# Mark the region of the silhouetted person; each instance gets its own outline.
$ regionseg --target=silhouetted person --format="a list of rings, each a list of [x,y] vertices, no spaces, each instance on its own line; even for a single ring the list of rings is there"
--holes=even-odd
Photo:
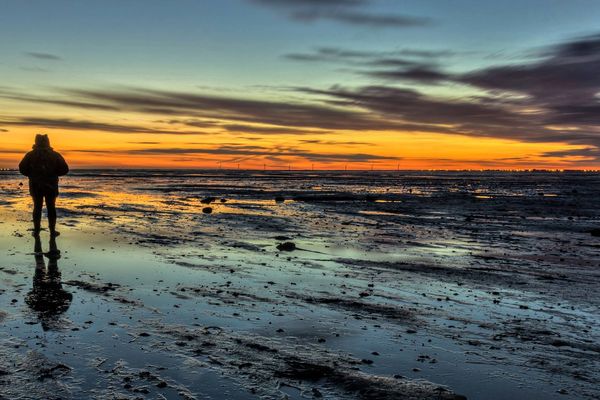
[[[65,175],[69,172],[69,168],[63,157],[52,149],[47,135],[37,134],[35,140],[33,150],[27,153],[19,165],[19,169],[21,173],[29,178],[29,188],[34,204],[33,212],[34,236],[39,235],[41,227],[41,217],[43,204],[45,199],[47,211],[49,229],[52,236],[56,236],[60,233],[56,231],[56,213],[55,202],[59,192],[58,188],[59,176]]]
[[[42,325],[43,330],[50,330],[51,323],[56,320],[58,315],[63,313],[68,310],[72,300],[72,294],[62,289],[61,276],[57,263],[61,256],[56,244],[56,240],[54,236],[50,236],[49,251],[43,254],[40,236],[35,236],[34,254],[36,265],[32,289],[27,295],[25,300],[28,306],[37,313]],[[46,268],[44,257],[45,255],[49,260],[47,268]]]

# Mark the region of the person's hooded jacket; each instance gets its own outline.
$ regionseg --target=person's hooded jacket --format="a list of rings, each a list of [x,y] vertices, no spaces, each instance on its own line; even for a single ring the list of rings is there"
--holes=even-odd
[[[58,186],[59,176],[65,175],[69,172],[69,168],[64,158],[50,147],[50,143],[47,135],[37,135],[32,151],[28,152],[18,166],[21,173],[29,178],[29,188],[31,196],[58,196]]]

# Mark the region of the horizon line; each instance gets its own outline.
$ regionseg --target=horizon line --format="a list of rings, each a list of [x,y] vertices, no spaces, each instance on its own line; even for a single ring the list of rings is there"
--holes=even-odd
[[[116,167],[92,167],[88,168],[71,168],[69,172],[84,171],[96,171],[100,170],[111,171],[125,171],[129,170],[140,171],[242,171],[265,172],[269,171],[276,172],[417,172],[421,171],[434,172],[529,172],[573,172],[600,173],[600,169],[580,169],[558,168],[459,168],[433,168],[411,169],[312,169],[291,169],[285,168],[277,169],[273,168],[269,169],[251,168],[181,168],[177,167],[171,168],[157,167],[153,168],[149,167],[126,167],[122,168]],[[19,172],[18,168],[0,168],[0,172]]]

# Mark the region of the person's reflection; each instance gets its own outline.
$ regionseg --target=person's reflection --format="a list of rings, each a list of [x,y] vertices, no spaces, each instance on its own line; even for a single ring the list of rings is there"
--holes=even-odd
[[[31,309],[37,313],[44,331],[50,329],[57,320],[59,315],[68,310],[72,300],[72,294],[64,290],[61,283],[61,275],[58,268],[58,259],[60,259],[60,250],[58,250],[55,237],[50,237],[49,252],[43,254],[40,236],[35,236],[34,254],[36,265],[35,273],[33,279],[33,286],[26,298],[26,302]],[[46,267],[44,256],[48,258],[48,266]]]

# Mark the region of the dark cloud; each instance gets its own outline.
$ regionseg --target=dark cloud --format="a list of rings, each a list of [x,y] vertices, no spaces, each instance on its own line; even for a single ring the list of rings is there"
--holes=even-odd
[[[345,141],[331,140],[309,139],[298,140],[300,143],[309,144],[333,145],[351,146],[362,145],[370,146],[374,146],[374,143],[355,141]]]
[[[339,60],[326,54],[316,54],[294,53],[284,55],[284,58],[294,61],[307,62],[339,62]]]
[[[393,58],[390,57],[386,58],[375,58],[363,64],[365,65],[375,67],[391,67],[412,68],[421,67],[425,68],[434,64],[428,64],[410,59],[404,58]],[[387,72],[386,70],[381,72]]]
[[[314,61],[344,61],[377,57],[380,53],[377,52],[367,51],[350,50],[332,47],[320,47],[311,53],[301,54],[303,53],[297,54],[298,58]],[[293,54],[291,54],[286,57],[293,58]]]
[[[310,53],[292,53],[284,55],[285,59],[301,62],[323,62],[336,63],[351,66],[362,67],[357,72],[361,74],[387,80],[414,81],[422,83],[438,83],[455,78],[439,69],[438,58],[445,54],[452,54],[447,52],[422,51],[407,49],[394,52],[379,52],[357,51],[325,47]],[[365,66],[371,69],[364,70]]]
[[[562,133],[549,132],[548,139],[559,136],[571,143],[600,145],[600,70],[600,35],[592,35],[561,43],[545,50],[544,57],[531,63],[517,64],[489,68],[465,74],[456,80],[494,93],[510,92],[524,96],[522,102],[532,109],[538,110],[539,118],[544,125],[555,125],[566,128]]]
[[[375,28],[394,27],[409,27],[429,25],[431,21],[427,18],[401,15],[375,14],[363,11],[359,6],[368,6],[371,2],[367,0],[251,0],[252,2],[277,9],[285,11],[290,18],[299,21],[310,22],[318,20],[330,20],[346,24],[373,27]]]
[[[390,27],[410,27],[430,25],[431,21],[427,18],[396,15],[386,15],[372,14],[363,12],[351,11],[329,10],[307,10],[305,11],[296,11],[291,14],[292,18],[301,21],[314,21],[324,19],[349,24],[366,26],[375,28]]]
[[[171,130],[154,129],[150,128],[136,126],[104,123],[84,120],[76,120],[65,118],[47,118],[25,117],[24,118],[8,119],[0,119],[0,125],[19,126],[33,126],[42,128],[87,131],[97,131],[118,133],[127,134],[155,134],[178,135],[194,135],[203,134],[203,132],[195,132]]]
[[[100,109],[141,113],[154,115],[161,114],[175,118],[159,119],[158,122],[173,125],[178,124],[196,127],[222,128],[232,131],[268,134],[281,133],[293,134],[326,133],[331,130],[373,130],[394,129],[396,125],[368,113],[315,102],[308,104],[302,104],[284,101],[279,102],[229,97],[212,96],[193,93],[174,92],[138,89],[124,90],[66,90],[60,96],[46,97],[19,96],[12,94],[4,96],[15,100],[87,109]],[[89,121],[51,120],[32,119],[20,121],[20,124],[38,125],[49,124],[85,129],[90,126],[96,129],[102,126]],[[121,130],[129,132],[125,127],[119,126],[115,129],[112,124],[105,124],[106,130],[111,131]],[[257,127],[249,124],[258,124],[271,125],[264,127]],[[168,129],[159,132],[181,132]],[[70,96],[71,100],[63,100],[65,95]],[[315,132],[311,129],[318,129],[322,132]],[[230,121],[225,124],[221,121]]]
[[[588,148],[559,151],[547,152],[541,155],[544,157],[580,157],[585,159],[580,161],[600,161],[600,149],[588,147]]]
[[[369,162],[389,160],[399,160],[399,158],[360,153],[341,154],[339,153],[320,153],[291,148],[272,148],[250,145],[230,145],[214,148],[156,148],[132,150],[128,151],[127,154],[162,155],[214,155],[264,157],[276,157],[280,159],[293,157],[294,158],[302,158],[309,161],[320,162]]]
[[[398,56],[404,53],[404,51],[390,52],[357,51],[331,47],[322,47],[308,53],[291,53],[284,55],[284,58],[294,61],[307,62],[325,62],[338,63],[365,66],[365,65],[378,66],[411,66],[422,65],[423,61],[419,59],[416,60],[408,56],[402,58]]]
[[[157,109],[179,118],[165,120],[188,125],[198,120],[190,117],[238,121],[243,123],[222,124],[222,128],[247,133],[272,133],[305,134],[307,129],[319,129],[326,132],[330,130],[388,130],[424,132],[455,133],[478,135],[478,124],[484,127],[501,126],[507,129],[519,122],[516,116],[507,111],[475,102],[465,102],[429,98],[414,90],[400,89],[382,86],[372,86],[352,90],[336,87],[326,90],[318,90],[310,88],[296,88],[295,90],[318,97],[320,103],[303,104],[255,100],[227,97],[219,97],[188,93],[136,89],[104,91],[90,90],[68,90],[70,94],[77,97],[72,101],[74,107],[107,107],[125,111],[155,114]],[[19,123],[40,126],[48,125],[76,129],[102,129],[113,132],[119,131],[130,132],[129,127],[85,121],[59,120],[41,120],[32,118]],[[187,133],[183,131],[148,129],[149,133]],[[271,125],[266,127],[255,127],[248,124],[260,124]],[[486,133],[492,136],[498,129]],[[140,129],[133,129],[133,133],[142,132]],[[204,120],[199,120],[201,126],[205,126]]]
[[[247,161],[251,159],[262,158],[273,161],[282,162],[289,162],[291,158],[300,158],[308,161],[325,163],[340,162],[373,162],[395,160],[399,160],[401,158],[376,155],[364,153],[347,153],[349,154],[315,152],[293,147],[288,147],[276,146],[275,148],[256,145],[227,144],[212,148],[207,146],[199,148],[181,148],[177,147],[169,148],[153,148],[135,149],[114,151],[89,149],[70,150],[69,152],[76,153],[78,152],[111,155],[116,153],[130,155],[183,156],[188,160],[193,156],[230,156],[230,158],[222,162],[240,162]]]
[[[415,66],[411,66],[410,64],[406,64],[399,69],[391,70],[380,70],[364,72],[369,76],[391,80],[397,80],[414,81],[424,83],[429,83],[429,84],[442,82],[451,79],[451,76],[430,66],[425,65]],[[393,63],[398,62],[395,60],[389,60]]]
[[[412,67],[426,66],[430,65],[413,59],[396,57],[381,57],[362,55],[354,55],[333,52],[326,49],[320,49],[316,52],[312,53],[292,53],[284,55],[285,59],[298,62],[311,63],[331,63],[342,64],[345,66],[368,67],[379,67],[384,68],[401,67],[405,68]],[[367,75],[371,74],[371,71],[364,73]]]
[[[449,57],[453,57],[459,55],[465,55],[474,53],[472,52],[458,52],[450,50],[435,50],[413,49],[403,49],[396,52],[400,55],[423,58],[432,58]]]
[[[482,167],[491,170],[506,170],[508,164],[512,168],[521,168],[525,169],[538,168],[555,169],[560,167],[560,164],[553,160],[537,160],[533,161],[529,158],[521,158],[516,157],[512,158],[484,159],[475,158],[467,160],[461,160],[460,163],[465,166],[465,170],[473,169],[480,170]],[[411,158],[410,160],[420,161],[435,164],[438,168],[442,168],[446,167],[453,170],[456,169],[457,160],[449,158]],[[567,162],[571,164],[572,160]]]
[[[314,134],[318,134],[329,133],[324,131],[317,131],[319,132],[303,129],[298,129],[286,127],[269,127],[261,126],[259,127],[250,125],[232,124],[227,124],[222,126],[226,130],[231,132],[244,133],[250,133],[267,135],[272,134],[276,135],[280,134],[303,135]]]
[[[355,62],[365,63],[377,66],[419,65],[424,63],[424,59],[429,61],[445,57],[453,57],[461,53],[445,50],[402,49],[394,51],[374,51],[354,50],[335,47],[320,47],[311,52],[305,53],[290,53],[283,56],[286,58],[297,61],[344,62],[342,63]]]
[[[26,52],[24,54],[30,57],[41,60],[57,61],[61,61],[62,59],[61,57],[53,54],[38,52]]]
[[[368,129],[387,129],[394,126],[367,113],[321,104],[301,104],[282,101],[281,102],[247,99],[231,97],[222,97],[190,93],[137,89],[105,91],[97,90],[68,90],[71,95],[78,97],[77,101],[87,104],[91,103],[103,106],[116,107],[122,110],[154,114],[158,113],[170,115],[188,116],[281,126],[290,128],[349,129],[353,130]]]
[[[492,134],[500,129],[520,126],[523,122],[519,116],[507,110],[490,107],[475,102],[461,101],[454,99],[441,99],[428,97],[415,90],[381,86],[368,86],[353,90],[340,87],[334,87],[328,90],[300,89],[306,93],[330,96],[335,104],[358,107],[369,110],[374,113],[384,116],[387,121],[396,121],[397,129],[433,131],[433,132],[487,135],[485,130]],[[476,132],[476,127],[485,128],[480,132]],[[494,128],[491,133],[488,128]]]
[[[464,113],[485,120],[494,114],[492,110],[484,110],[475,104],[446,102],[429,99],[415,91],[380,87],[359,88],[363,95],[356,93],[356,97],[349,92],[339,88],[328,90],[317,90],[309,88],[295,88],[296,91],[326,97],[319,103],[302,104],[283,101],[279,102],[228,97],[221,97],[190,93],[137,89],[121,91],[73,90],[69,92],[84,99],[86,103],[95,101],[125,110],[154,114],[156,108],[168,114],[175,115],[192,115],[199,117],[243,122],[243,124],[225,124],[224,127],[234,128],[245,133],[274,133],[273,129],[287,129],[287,133],[306,134],[305,130],[300,128],[327,130],[390,130],[423,131],[446,133],[458,133],[454,130],[437,124],[447,124],[447,118],[433,118],[431,110],[423,107],[448,107],[461,110],[454,117],[453,110],[440,110],[436,113],[447,113],[457,122]],[[421,117],[424,121],[408,121],[390,109],[403,96],[408,107],[411,101],[418,100],[418,104],[412,107],[414,117]],[[507,115],[502,118],[496,117],[497,122],[504,124],[511,122]],[[246,124],[257,124],[276,125],[276,127],[257,128]]]
[[[537,104],[553,108],[559,113],[565,105],[564,114],[572,114],[567,110],[575,105],[584,106],[598,106],[598,94],[600,90],[600,57],[600,35],[594,35],[555,45],[545,50],[545,58],[531,63],[494,67],[468,73],[461,76],[457,80],[486,90],[517,92],[528,96]],[[584,116],[592,113],[596,113],[595,123],[600,122],[600,117],[597,113],[598,109],[593,107],[581,112],[577,112],[573,121],[577,121],[577,116]]]
[[[42,104],[63,106],[90,109],[94,109],[108,111],[119,111],[117,107],[109,105],[96,103],[89,103],[78,101],[63,99],[56,96],[48,97],[44,97],[32,95],[27,95],[16,93],[10,90],[0,90],[0,98],[24,102]]]
[[[158,122],[167,123],[172,125],[175,124],[179,124],[193,127],[202,128],[210,128],[214,127],[218,125],[218,121],[204,120],[190,119],[182,120],[174,119],[169,120],[157,121]]]

